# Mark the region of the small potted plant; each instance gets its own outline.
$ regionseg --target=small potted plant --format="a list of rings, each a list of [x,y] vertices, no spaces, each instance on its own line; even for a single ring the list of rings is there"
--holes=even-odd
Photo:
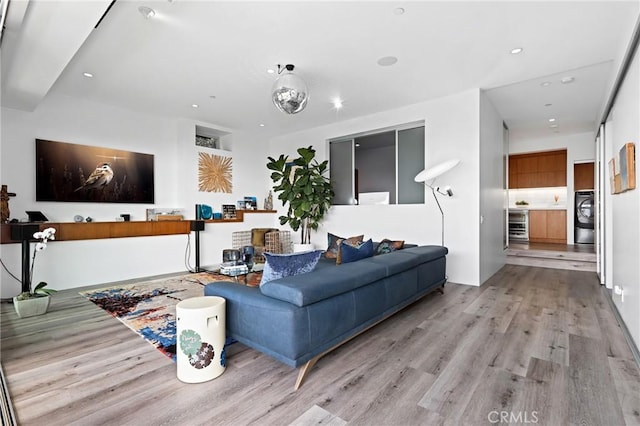
[[[55,228],[50,228],[34,233],[33,237],[39,241],[35,245],[35,249],[33,254],[28,278],[29,280],[29,291],[21,293],[13,298],[14,309],[19,317],[22,318],[41,315],[47,312],[50,302],[50,295],[56,292],[56,290],[46,288],[47,282],[40,282],[33,288],[33,272],[37,253],[46,249],[48,240],[55,240]]]
[[[291,160],[281,154],[278,159],[268,157],[267,168],[272,171],[271,178],[274,183],[273,189],[278,195],[278,199],[282,201],[283,205],[288,204],[287,215],[278,217],[281,225],[289,224],[293,231],[301,230],[301,244],[310,245],[311,230],[317,230],[320,222],[331,206],[331,201],[334,195],[330,180],[325,174],[328,169],[328,160],[319,163],[315,158],[315,150],[310,146],[296,150],[300,157]]]

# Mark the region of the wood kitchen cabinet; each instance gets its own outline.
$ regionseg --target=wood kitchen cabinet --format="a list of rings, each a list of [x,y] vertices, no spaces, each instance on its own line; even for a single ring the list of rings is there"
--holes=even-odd
[[[509,155],[509,188],[513,189],[518,188],[530,188],[566,186],[566,175],[567,171],[566,166],[567,155],[566,150],[555,151],[515,155]]]
[[[566,210],[529,210],[529,242],[567,244]]]
[[[574,164],[574,190],[590,190],[594,189],[594,162],[584,163]]]

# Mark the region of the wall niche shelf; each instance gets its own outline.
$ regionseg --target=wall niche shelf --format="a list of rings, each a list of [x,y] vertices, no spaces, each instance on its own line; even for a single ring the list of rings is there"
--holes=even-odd
[[[56,241],[66,241],[100,239],[134,237],[190,234],[192,220],[177,220],[175,221],[141,221],[119,222],[91,222],[87,223],[63,222],[47,222],[38,224],[40,230],[50,227],[56,228]],[[238,210],[236,219],[206,220],[205,223],[231,223],[244,221],[244,214],[251,213],[276,213],[276,210]],[[11,224],[1,224],[0,243],[5,244],[22,242],[11,238]]]

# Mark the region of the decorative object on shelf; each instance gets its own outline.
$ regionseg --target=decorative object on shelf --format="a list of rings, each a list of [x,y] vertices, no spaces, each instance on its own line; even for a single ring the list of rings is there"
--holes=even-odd
[[[315,150],[310,146],[306,148],[299,148],[296,153],[300,156],[290,161],[283,155],[279,156],[278,160],[268,156],[267,168],[272,171],[271,178],[274,183],[273,191],[279,193],[278,199],[282,201],[283,205],[288,204],[287,215],[278,217],[281,225],[289,224],[294,231],[301,230],[301,244],[310,244],[311,230],[317,230],[320,222],[331,206],[331,201],[334,195],[330,180],[325,174],[328,169],[328,160],[319,163],[315,158]]]
[[[199,191],[204,192],[211,192],[232,193],[232,157],[209,154],[203,152],[199,152],[198,169],[198,173]]]
[[[109,203],[141,203],[152,204],[154,200],[154,155],[113,149],[36,139],[36,201],[92,202]]]
[[[156,208],[152,209],[146,209],[146,220],[149,221],[174,220],[182,220],[184,216],[182,213],[182,209],[178,208]]]
[[[281,111],[287,114],[295,114],[305,109],[309,96],[307,85],[299,76],[293,73],[295,66],[287,63],[284,67],[278,64],[278,75],[280,75],[272,87],[272,100],[275,106]],[[281,75],[279,74],[286,70],[285,74]]]
[[[195,141],[195,145],[207,148],[216,149],[220,149],[220,138],[217,136],[210,136],[196,135]]]
[[[222,207],[222,213],[223,219],[235,219],[236,217],[236,206],[235,206],[231,204],[223,204]]]
[[[9,203],[9,198],[17,195],[14,193],[9,193],[7,185],[2,185],[0,189],[0,223],[4,224],[9,222],[10,214]]]
[[[530,204],[526,201],[522,200],[518,201],[516,201],[515,204],[517,206],[526,206]]]
[[[120,216],[123,220],[127,222],[130,221],[130,214],[121,214]]]
[[[628,142],[620,149],[617,158],[612,158],[609,162],[610,183],[611,189],[611,194],[618,194],[626,191],[635,189],[636,184],[635,173],[635,144],[632,142]]]
[[[42,231],[34,232],[33,238],[39,240],[36,244],[31,260],[30,270],[29,270],[27,287],[29,291],[23,292],[13,298],[14,309],[19,317],[22,318],[41,315],[47,312],[50,302],[50,295],[56,292],[56,290],[46,288],[47,282],[40,282],[33,288],[33,274],[37,253],[46,249],[48,240],[55,240],[55,235],[56,229],[50,227]]]
[[[264,209],[267,210],[273,210],[273,195],[271,190],[270,190],[267,197],[266,198],[264,204]]]
[[[200,204],[196,204],[196,220],[208,220],[213,218],[213,214],[212,207],[208,205]]]
[[[75,215],[73,218],[74,222],[79,223],[83,222],[84,221],[84,217],[80,215]]]
[[[245,205],[245,209],[250,210],[257,210],[257,198],[253,196],[245,196],[244,199]]]
[[[554,194],[554,204],[556,204],[557,206],[560,197],[559,196],[558,194]]]
[[[88,216],[88,217],[85,218],[85,221],[88,223],[92,222],[93,220],[92,218]]]
[[[436,178],[449,171],[460,163],[460,159],[452,159],[436,165],[428,169],[424,170],[414,177],[415,182],[422,183],[426,186],[431,189],[433,195],[441,214],[441,245],[444,246],[445,222],[445,216],[436,194],[437,191],[439,194],[451,197],[453,193],[450,187],[444,187],[442,190],[434,185]]]

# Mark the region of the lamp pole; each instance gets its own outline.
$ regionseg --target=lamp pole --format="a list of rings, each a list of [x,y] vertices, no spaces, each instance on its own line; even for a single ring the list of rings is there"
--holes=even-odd
[[[434,186],[430,186],[434,198],[441,213],[441,245],[444,246],[444,228],[445,224],[444,219],[445,221],[444,213],[442,209],[436,194]]]

